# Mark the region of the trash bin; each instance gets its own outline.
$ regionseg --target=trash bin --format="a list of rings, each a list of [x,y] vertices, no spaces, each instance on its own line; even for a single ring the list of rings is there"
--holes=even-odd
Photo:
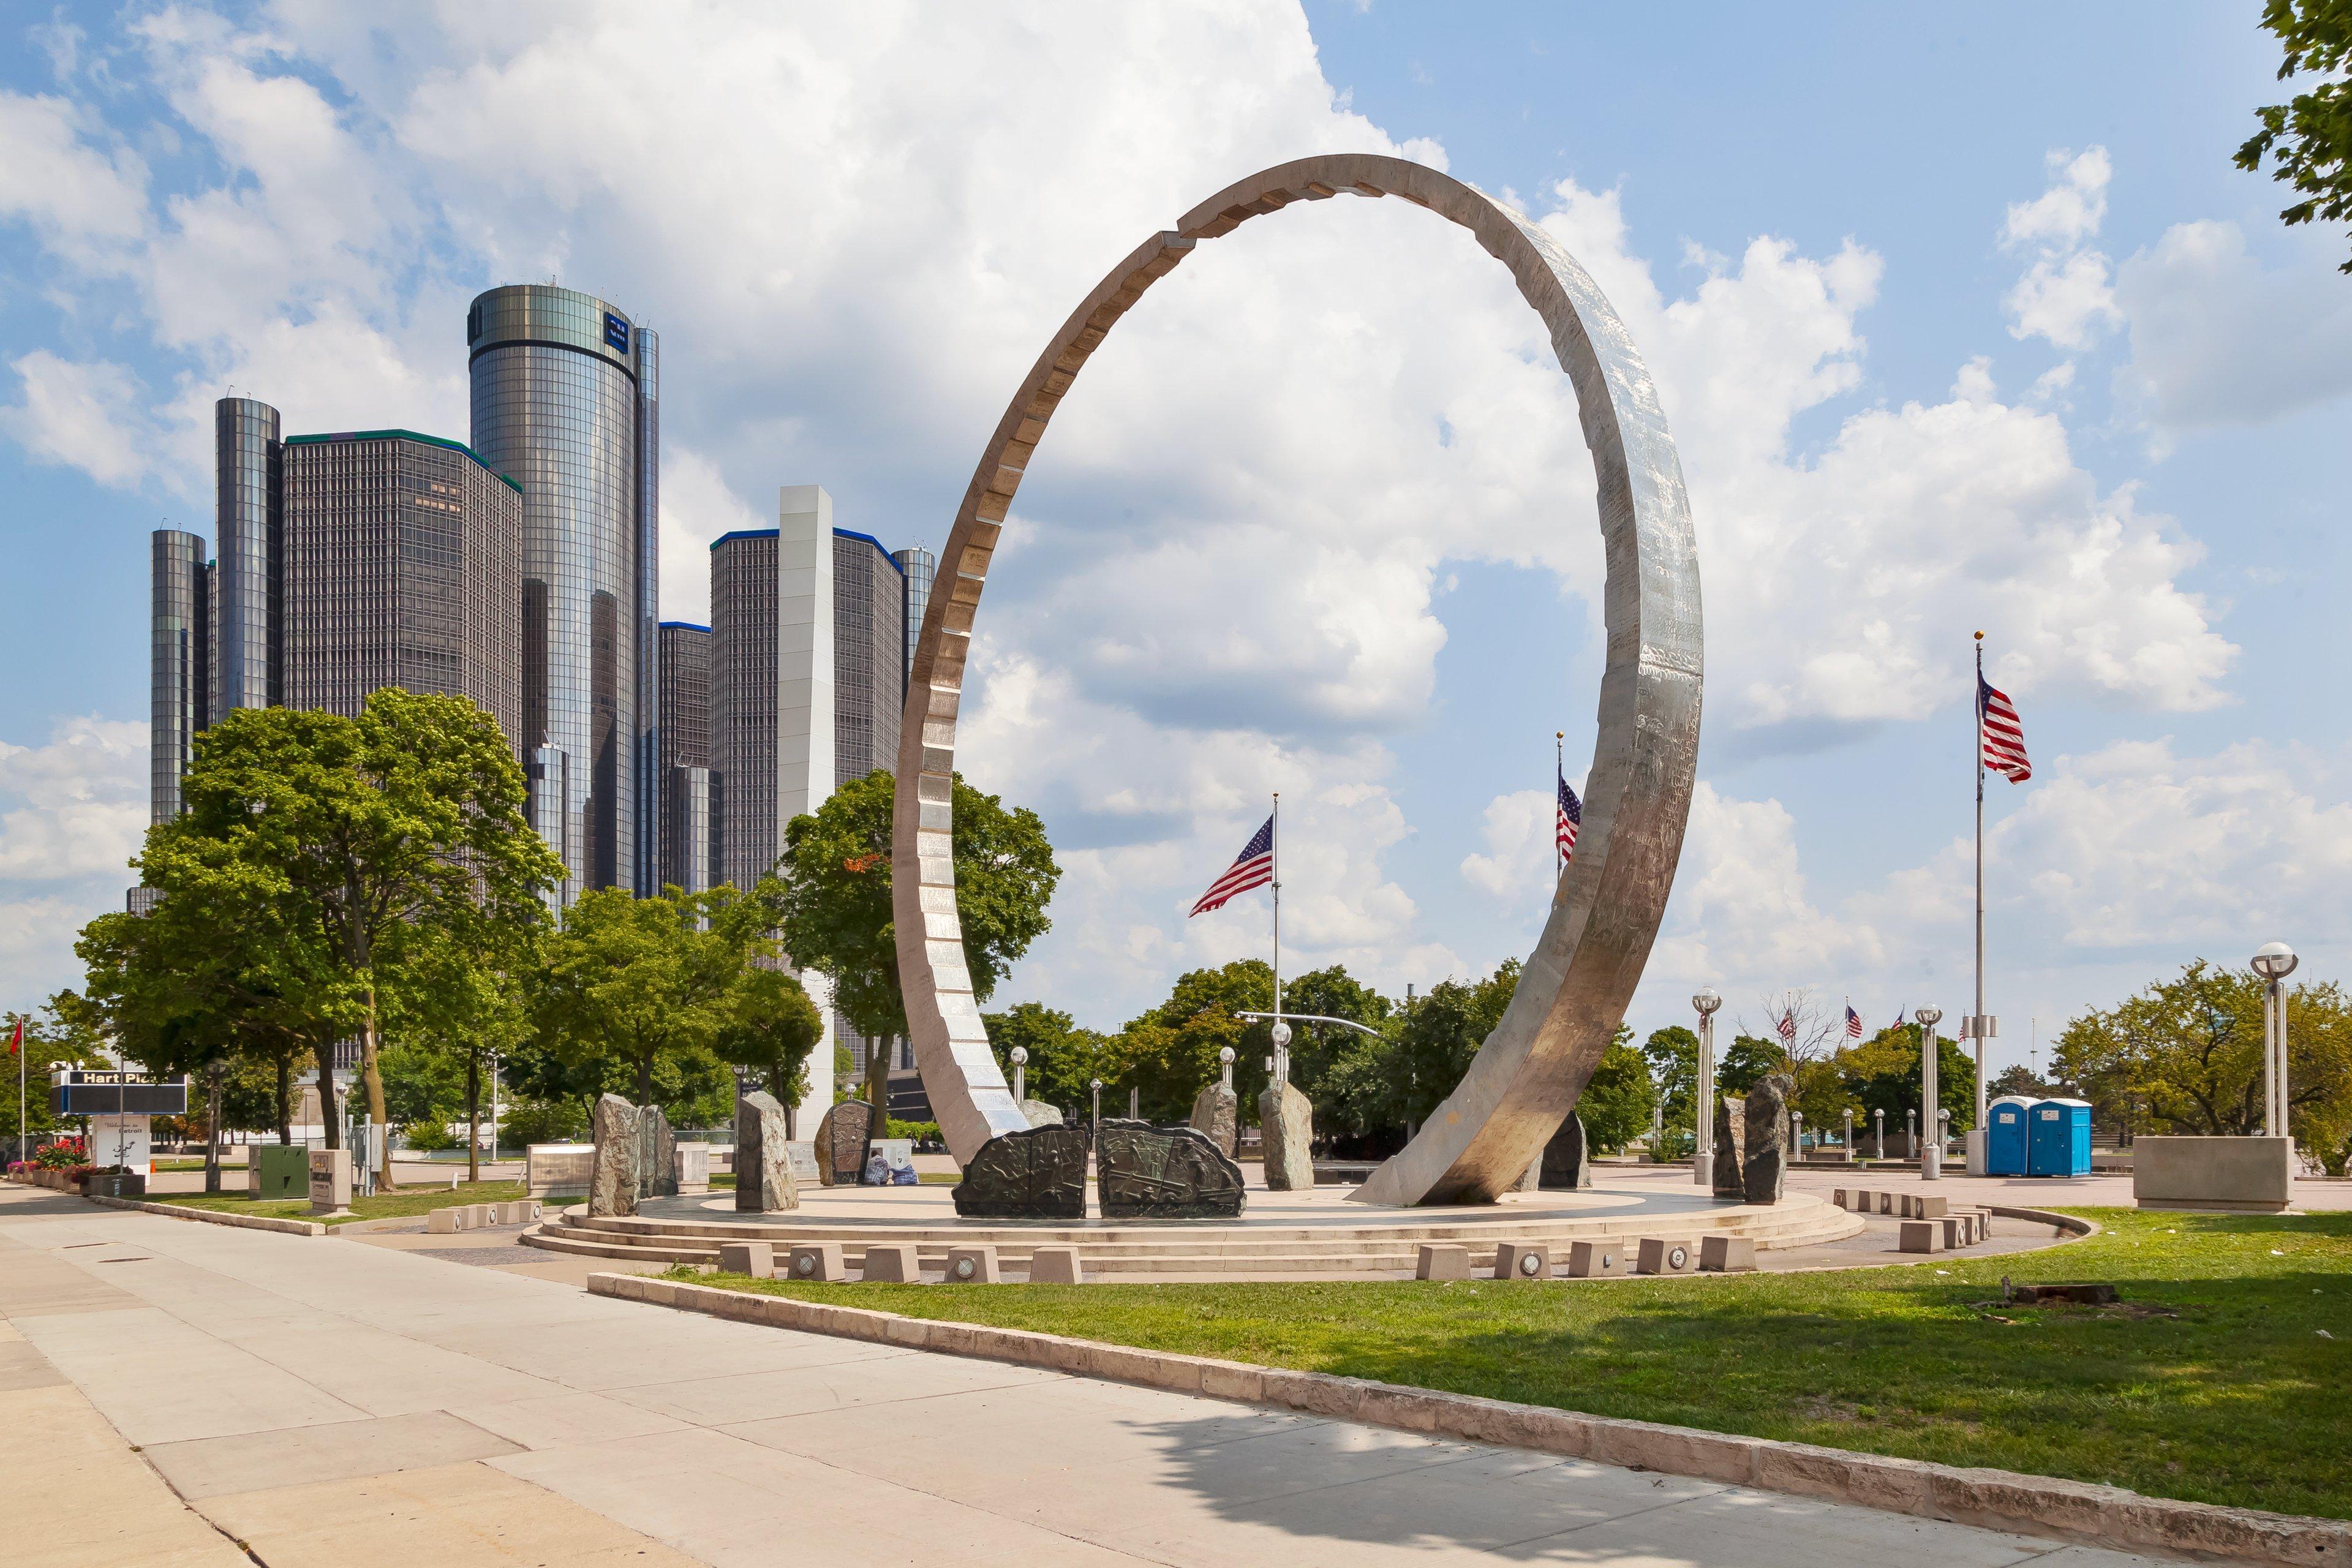
[[[1988,1110],[1989,1123],[1986,1150],[1986,1174],[2003,1176],[2026,1176],[2029,1173],[2028,1130],[2032,1101],[2024,1096],[2005,1096],[1992,1101]]]
[[[2091,1172],[2091,1105],[2080,1100],[2054,1099],[2036,1102],[2031,1107],[2028,1159],[2029,1174],[2035,1176],[2086,1176]]]

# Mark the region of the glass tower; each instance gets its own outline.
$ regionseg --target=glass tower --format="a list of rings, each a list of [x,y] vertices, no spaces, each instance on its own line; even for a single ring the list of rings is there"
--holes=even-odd
[[[772,868],[780,849],[778,814],[779,752],[778,531],[749,529],[724,535],[711,545],[711,631],[709,705],[709,764],[714,776],[713,832],[716,880],[747,890]]]
[[[205,539],[190,531],[155,530],[152,543],[151,686],[151,819],[158,824],[177,817],[182,808],[181,783],[191,761],[194,737],[207,722],[209,703],[211,575]]]
[[[902,685],[910,679],[923,618],[936,573],[936,556],[919,545],[893,552],[893,560],[898,563],[903,574],[905,589],[905,667],[902,676]],[[887,765],[896,766],[895,753]]]
[[[226,396],[215,403],[216,525],[216,614],[213,621],[211,712],[216,718],[237,709],[267,707],[279,700],[282,651],[278,637],[281,588],[282,452],[278,410],[253,399]]]
[[[662,622],[658,627],[659,727],[657,762],[662,780],[659,881],[693,893],[712,886],[711,836],[710,689],[713,636],[710,628],[680,622]]]
[[[566,862],[565,900],[583,889],[614,886],[651,892],[657,648],[649,646],[657,584],[653,536],[656,520],[657,397],[651,375],[654,339],[601,299],[550,284],[496,288],[476,298],[467,315],[473,447],[491,468],[518,481],[523,492],[522,640],[523,690],[521,747],[532,782],[532,818]]]
[[[896,769],[905,690],[906,639],[904,626],[907,585],[905,569],[877,541],[863,533],[835,528],[834,534],[835,787],[866,776],[877,768]]]

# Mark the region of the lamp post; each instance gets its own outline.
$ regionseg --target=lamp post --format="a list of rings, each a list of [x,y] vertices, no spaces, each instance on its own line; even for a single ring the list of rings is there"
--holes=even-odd
[[[1234,1066],[1236,1057],[1234,1047],[1227,1046],[1220,1048],[1219,1055],[1222,1088],[1230,1095],[1234,1092]]]
[[[1009,1054],[1013,1069],[1013,1095],[1017,1104],[1025,1100],[1025,1065],[1028,1059],[1028,1054],[1025,1047],[1015,1046]]]
[[[1919,1152],[1917,1124],[1918,1110],[1911,1107],[1906,1111],[1905,1152],[1906,1158],[1916,1158]]]
[[[1271,1074],[1276,1087],[1286,1086],[1289,1068],[1288,1046],[1294,1035],[1289,1024],[1277,1017],[1270,1031],[1270,1039],[1275,1047]]]
[[[1939,1128],[1935,1115],[1939,1105],[1937,1027],[1943,1015],[1939,1007],[1920,1007],[1915,1015],[1922,1026],[1922,1126],[1932,1141],[1921,1152],[1921,1180],[1931,1181],[1940,1180],[1941,1143],[1935,1136]]]
[[[1690,999],[1699,1019],[1696,1085],[1696,1112],[1694,1176],[1696,1184],[1711,1188],[1713,1183],[1714,1150],[1712,1137],[1714,1112],[1714,1059],[1712,1041],[1712,1017],[1721,1005],[1721,996],[1710,987],[1703,987]]]
[[[1801,1163],[1803,1158],[1803,1119],[1801,1111],[1791,1110],[1790,1113],[1792,1146],[1790,1157],[1792,1163]]]
[[[1884,1161],[1885,1156],[1884,1142],[1885,1123],[1885,1112],[1883,1108],[1874,1108],[1872,1113],[1874,1131],[1874,1158]]]
[[[2288,1112],[2289,1094],[2284,982],[2298,964],[2298,955],[2284,942],[2274,942],[2264,944],[2253,956],[2250,965],[2264,982],[2264,1133],[2272,1137],[2291,1137]]]
[[[1850,1162],[1853,1159],[1853,1108],[1849,1106],[1843,1110],[1843,1128],[1841,1146],[1843,1152],[1843,1158]]]

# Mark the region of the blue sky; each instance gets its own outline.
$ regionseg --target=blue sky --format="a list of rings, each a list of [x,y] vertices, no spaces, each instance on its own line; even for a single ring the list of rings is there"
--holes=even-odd
[[[1402,152],[1521,203],[1595,272],[1654,369],[1692,486],[1708,616],[1708,723],[1690,844],[1635,1026],[1675,1020],[1701,980],[1754,1022],[1790,987],[1833,1009],[1967,1004],[1968,637],[1978,626],[2024,717],[2036,780],[1993,786],[1993,1007],[2006,1020],[1999,1060],[2196,953],[2234,960],[2278,935],[2340,974],[2352,845],[2338,597],[2352,322],[2342,235],[2279,227],[2280,188],[2230,166],[2275,68],[2253,5],[1984,7],[1958,18],[1884,7],[1353,6],[1004,7],[960,16],[879,4],[840,16],[715,7],[415,5],[392,31],[354,7],[73,6],[20,13],[0,70],[0,538],[10,570],[0,716],[0,991],[16,1006],[72,980],[72,930],[117,900],[145,812],[145,542],[159,522],[209,531],[209,403],[228,387],[277,403],[293,431],[399,425],[464,438],[463,305],[480,287],[549,275],[611,297],[665,334],[665,610],[699,619],[708,540],[772,521],[779,484],[825,483],[843,527],[938,544],[989,426],[1047,332],[1110,263],[1203,195],[1254,168],[1323,149]],[[968,771],[1045,813],[1068,868],[1055,929],[1005,989],[1115,1026],[1188,967],[1264,949],[1264,910],[1246,900],[1187,925],[1182,911],[1283,789],[1292,961],[1344,963],[1391,990],[1486,969],[1529,942],[1543,908],[1552,731],[1578,779],[1591,751],[1599,551],[1572,400],[1507,280],[1466,239],[1393,203],[1332,202],[1249,226],[1159,285],[1095,360],[1030,474],[984,612]]]

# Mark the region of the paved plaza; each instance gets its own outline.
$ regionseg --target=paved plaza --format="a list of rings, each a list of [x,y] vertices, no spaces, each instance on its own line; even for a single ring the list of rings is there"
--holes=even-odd
[[[0,1425],[15,1564],[346,1564],[354,1558],[411,1563],[1191,1563],[1380,1564],[1491,1558],[1594,1564],[1866,1565],[1929,1558],[1948,1568],[2030,1563],[2084,1568],[2147,1559],[1537,1454],[1468,1445],[1010,1366],[777,1331],[587,1295],[572,1285],[352,1240],[291,1237],[101,1209],[41,1190],[0,1186]]]

